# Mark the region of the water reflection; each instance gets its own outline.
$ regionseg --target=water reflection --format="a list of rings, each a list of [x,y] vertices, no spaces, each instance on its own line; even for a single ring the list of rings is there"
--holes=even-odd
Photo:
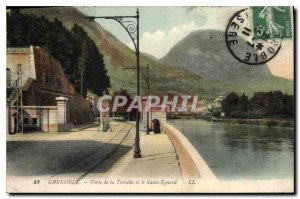
[[[244,148],[251,147],[255,150],[281,151],[285,146],[288,150],[293,151],[293,147],[287,147],[294,144],[294,136],[291,129],[273,128],[269,129],[268,127],[247,126],[237,125],[232,125],[224,124],[223,129],[224,133],[222,137],[225,146],[230,147],[235,147]],[[291,131],[292,133],[283,133],[286,131]],[[284,145],[287,144],[287,146]]]
[[[181,131],[186,136],[199,152],[219,179],[271,179],[288,178],[293,176],[293,173],[294,130],[285,128],[273,128],[253,126],[235,125],[208,122],[199,120],[173,120],[168,122],[173,125]]]

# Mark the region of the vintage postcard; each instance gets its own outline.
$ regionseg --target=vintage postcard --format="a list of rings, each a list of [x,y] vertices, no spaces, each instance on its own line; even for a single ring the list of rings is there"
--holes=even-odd
[[[79,7],[6,7],[6,171],[6,188],[8,193],[295,193],[295,139],[294,12],[293,6],[273,6],[209,7],[148,7],[144,6],[122,7],[85,6]]]

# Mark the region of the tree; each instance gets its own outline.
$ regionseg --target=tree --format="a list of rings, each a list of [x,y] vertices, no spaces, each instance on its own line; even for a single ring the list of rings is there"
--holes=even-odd
[[[233,111],[237,111],[238,110],[238,106],[240,99],[238,95],[234,92],[232,92],[226,96],[221,102],[221,107],[223,111],[224,111],[226,115],[231,116]]]
[[[107,91],[107,88],[110,87],[110,80],[106,70],[102,54],[101,54],[93,41],[87,34],[84,29],[76,24],[74,24],[71,31],[75,41],[75,45],[81,50],[76,52],[76,55],[80,57],[80,65],[76,65],[80,72],[83,67],[85,74],[88,74],[88,81],[86,81],[86,88],[83,89],[85,94],[87,89],[90,89],[97,94],[101,95],[103,91]]]
[[[251,99],[250,98],[251,106],[252,108],[255,113],[260,113],[261,116],[266,117],[286,117],[293,118],[294,116],[294,96],[285,94],[285,95],[280,91],[272,91],[268,92],[263,92],[255,93]]]
[[[284,97],[284,115],[289,118],[293,118],[295,117],[294,113],[295,109],[294,101],[295,103],[294,98],[294,96],[293,95],[289,95],[285,94]]]
[[[246,96],[243,92],[242,96],[240,96],[238,107],[238,110],[242,112],[247,112],[249,109],[249,103],[248,96]]]

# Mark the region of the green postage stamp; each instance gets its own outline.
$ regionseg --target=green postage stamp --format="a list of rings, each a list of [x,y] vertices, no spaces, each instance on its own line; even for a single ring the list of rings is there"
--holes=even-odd
[[[282,38],[291,38],[292,36],[292,27],[291,14],[290,7],[284,6],[257,6],[253,7],[252,6],[253,18],[253,27],[255,28],[254,35],[254,39],[261,39]]]

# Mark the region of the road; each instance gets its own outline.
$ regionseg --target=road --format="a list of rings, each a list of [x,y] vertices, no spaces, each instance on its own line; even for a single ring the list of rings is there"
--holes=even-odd
[[[34,133],[19,135],[13,135],[8,137],[7,144],[7,174],[8,186],[17,180],[16,178],[21,177],[23,178],[35,176],[36,179],[43,180],[67,178],[78,182],[90,172],[93,172],[97,168],[96,172],[100,175],[105,174],[114,163],[131,149],[134,143],[134,126],[126,123],[116,122],[111,122],[112,132],[99,132],[97,127],[90,128],[75,132],[67,133]]]
[[[181,186],[179,182],[182,178],[180,167],[175,149],[169,137],[165,134],[154,134],[146,135],[145,132],[141,132],[141,141],[142,157],[137,159],[133,158],[133,148],[135,140],[135,126],[131,124],[120,122],[112,122],[111,124],[113,131],[108,133],[98,132],[96,127],[69,133],[47,133],[15,135],[9,136],[7,142],[7,191],[11,193],[37,192],[41,193],[48,192],[62,193],[75,192],[120,192],[135,191],[138,189],[148,192],[155,190],[165,192],[170,192],[174,187],[169,185],[167,189],[165,185],[172,182],[176,186],[175,190],[180,190]],[[126,182],[130,182],[138,183],[141,180],[151,184],[143,184],[137,189]],[[164,183],[164,187],[160,185],[160,182]],[[119,186],[110,186],[115,183]]]

